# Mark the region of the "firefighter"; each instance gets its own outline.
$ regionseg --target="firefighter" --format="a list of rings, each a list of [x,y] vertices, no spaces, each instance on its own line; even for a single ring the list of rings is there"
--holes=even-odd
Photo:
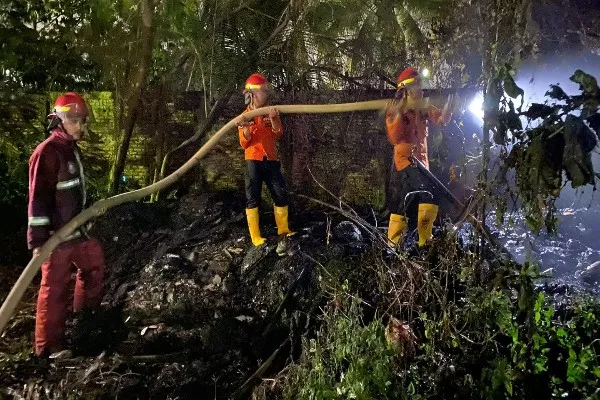
[[[27,241],[35,256],[50,236],[83,210],[86,204],[85,176],[81,160],[81,153],[77,143],[83,137],[89,113],[88,105],[80,95],[70,92],[59,96],[56,100],[53,111],[49,116],[51,135],[43,142],[36,147],[29,160],[29,189]],[[97,240],[90,238],[84,228],[78,228],[62,243],[53,252],[41,267],[42,275],[37,304],[35,335],[35,353],[42,357],[65,350],[64,335],[69,306],[69,290],[71,278],[71,268],[73,263],[77,268],[73,306],[73,311],[79,311],[85,307],[95,308],[100,305],[103,292],[104,256],[101,245]]]
[[[406,68],[398,77],[398,90],[395,101],[386,108],[386,131],[388,139],[394,147],[394,160],[390,183],[390,191],[391,197],[389,203],[391,213],[389,221],[388,234],[389,245],[394,246],[400,243],[408,226],[408,214],[414,207],[409,206],[417,204],[417,229],[419,238],[418,245],[423,246],[432,236],[432,229],[438,213],[438,206],[433,194],[435,189],[425,178],[421,176],[417,168],[412,166],[411,156],[416,158],[429,168],[427,148],[428,123],[446,125],[451,117],[451,110],[454,96],[450,95],[442,111],[426,103],[423,98],[421,76],[415,68]]]
[[[254,246],[262,246],[267,240],[261,236],[259,225],[259,208],[263,182],[265,183],[274,202],[274,211],[277,230],[279,236],[289,236],[293,235],[288,226],[288,196],[285,181],[281,172],[281,165],[277,157],[276,141],[283,135],[283,126],[278,110],[274,107],[270,107],[267,115],[248,119],[242,114],[237,121],[240,145],[244,149],[246,164],[245,188],[247,201],[246,208],[247,219],[251,240]],[[244,92],[247,107],[244,113],[268,105],[273,91],[272,86],[262,74],[254,73],[246,80]]]

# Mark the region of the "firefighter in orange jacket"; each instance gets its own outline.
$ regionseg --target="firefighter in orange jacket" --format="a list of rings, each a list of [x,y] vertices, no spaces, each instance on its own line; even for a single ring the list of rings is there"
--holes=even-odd
[[[412,155],[429,168],[427,149],[428,123],[432,123],[444,125],[448,123],[451,117],[451,109],[454,97],[450,95],[442,111],[426,103],[423,99],[423,92],[421,86],[421,77],[415,68],[407,68],[398,76],[398,92],[396,97],[401,101],[394,101],[386,109],[386,130],[388,139],[394,147],[394,167],[392,171],[390,186],[391,198],[389,203],[392,213],[389,220],[388,237],[390,245],[394,246],[400,242],[408,226],[408,213],[412,207],[408,207],[414,202],[418,203],[417,222],[417,227],[419,238],[418,245],[423,246],[432,236],[432,229],[438,213],[438,206],[433,194],[435,190],[431,184],[423,179],[417,169],[413,167],[410,159]]]
[[[261,236],[259,225],[259,208],[263,182],[265,182],[274,202],[274,210],[278,236],[289,236],[293,235],[288,226],[288,197],[285,181],[281,172],[281,166],[277,156],[276,141],[283,135],[283,126],[279,113],[275,107],[270,107],[268,115],[248,119],[243,115],[237,120],[240,145],[245,151],[245,158],[247,167],[246,176],[246,189],[247,204],[246,213],[251,239],[254,246],[262,246],[267,240]],[[262,74],[254,73],[246,80],[244,92],[248,106],[244,113],[268,105],[269,98],[272,93],[272,87],[268,81]]]

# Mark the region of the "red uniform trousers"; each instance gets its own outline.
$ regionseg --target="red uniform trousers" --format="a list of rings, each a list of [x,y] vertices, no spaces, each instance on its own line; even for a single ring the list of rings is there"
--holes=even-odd
[[[73,305],[73,310],[78,311],[85,307],[94,307],[99,306],[103,295],[104,273],[104,254],[100,243],[95,239],[87,239],[83,240],[75,240],[61,244],[42,265],[42,277],[37,304],[35,338],[36,353],[40,355],[46,350],[52,352],[64,349],[64,341],[65,325],[68,314],[69,289],[71,280],[71,268],[73,263],[77,268],[77,273]]]

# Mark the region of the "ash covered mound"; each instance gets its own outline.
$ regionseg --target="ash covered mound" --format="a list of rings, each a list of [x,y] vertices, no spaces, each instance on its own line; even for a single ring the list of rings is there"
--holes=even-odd
[[[91,234],[100,239],[104,246],[107,267],[103,308],[96,312],[83,312],[71,322],[68,334],[75,358],[58,362],[51,367],[35,359],[9,366],[11,372],[2,379],[12,395],[24,395],[23,383],[37,376],[39,381],[25,385],[27,392],[60,392],[72,385],[72,392],[85,398],[125,396],[160,398],[169,397],[196,398],[197,393],[213,393],[218,386],[219,398],[226,398],[239,390],[252,374],[289,336],[289,326],[318,305],[317,286],[314,280],[314,257],[321,258],[327,218],[322,214],[315,220],[300,224],[304,228],[282,246],[288,250],[282,257],[277,254],[278,239],[272,213],[266,212],[262,215],[262,229],[269,241],[266,247],[253,248],[248,237],[242,198],[236,193],[220,193],[213,195],[192,195],[164,204],[131,203],[111,210],[94,224]]]

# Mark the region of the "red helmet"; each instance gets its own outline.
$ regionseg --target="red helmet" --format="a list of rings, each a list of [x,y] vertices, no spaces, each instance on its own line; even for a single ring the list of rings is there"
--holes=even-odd
[[[264,88],[268,90],[272,88],[269,82],[266,77],[259,73],[254,73],[248,77],[245,83],[245,91]]]
[[[407,86],[418,81],[420,77],[419,73],[416,68],[409,67],[404,70],[398,77],[397,82],[397,87],[400,88]]]
[[[84,99],[79,94],[72,92],[68,92],[58,97],[55,102],[53,110],[49,117],[50,118],[58,117],[62,120],[65,119],[84,118],[89,115],[89,109]]]

